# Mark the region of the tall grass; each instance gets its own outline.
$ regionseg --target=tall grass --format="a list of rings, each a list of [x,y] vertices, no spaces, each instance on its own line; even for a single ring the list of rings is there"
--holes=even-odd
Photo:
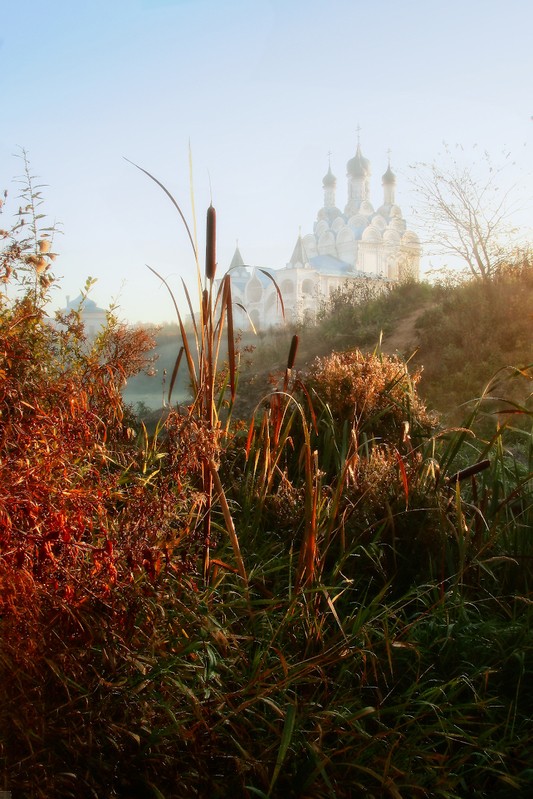
[[[514,420],[531,418],[527,403],[504,402],[488,391],[461,427],[442,430],[418,398],[417,381],[400,359],[354,352],[334,354],[298,371],[298,338],[293,338],[285,369],[246,427],[230,423],[238,383],[238,356],[232,325],[230,276],[216,283],[215,211],[208,209],[206,267],[198,272],[198,310],[185,292],[194,322],[190,333],[175,302],[182,342],[169,386],[169,405],[177,369],[186,366],[194,395],[189,407],[171,410],[152,436],[142,427],[132,435],[119,392],[120,361],[104,360],[105,346],[87,360],[78,346],[65,350],[61,368],[41,370],[32,352],[44,356],[48,334],[25,310],[2,307],[3,364],[11,388],[2,394],[3,432],[2,469],[11,464],[5,483],[22,496],[37,485],[65,504],[52,518],[68,522],[76,558],[61,560],[50,513],[39,516],[36,502],[17,551],[25,555],[21,564],[13,553],[14,517],[2,498],[0,572],[2,583],[0,741],[3,788],[30,797],[257,797],[442,797],[521,797],[532,792],[533,638],[531,584],[533,557],[533,450],[530,430]],[[67,386],[82,374],[87,394],[72,403],[60,377],[70,361],[78,365]],[[227,364],[219,363],[223,337],[230,353]],[[63,436],[49,437],[50,418]],[[74,323],[63,339],[78,341]],[[487,415],[498,421],[487,436]],[[30,557],[47,568],[32,571]],[[60,580],[62,562],[71,582]],[[50,466],[62,464],[58,480]]]
[[[170,380],[168,398],[169,403],[183,355],[186,361],[193,399],[192,403],[187,412],[187,417],[205,426],[214,448],[201,459],[202,475],[202,488],[206,504],[202,520],[204,553],[203,575],[205,580],[209,580],[211,565],[212,516],[214,503],[218,502],[222,510],[226,528],[231,541],[237,569],[246,584],[246,571],[224,490],[218,474],[217,455],[223,437],[228,435],[231,416],[231,407],[235,399],[236,385],[236,353],[230,275],[225,275],[217,290],[215,286],[216,268],[216,211],[212,205],[208,208],[206,222],[206,251],[204,277],[202,277],[196,243],[180,206],[165,186],[147,170],[137,167],[162,188],[178,212],[186,229],[196,263],[199,299],[199,313],[195,311],[188,288],[183,284],[184,291],[192,322],[192,335],[188,334],[174,294],[167,281],[152,267],[148,267],[165,285],[172,299],[178,321],[182,342]],[[218,389],[220,347],[224,331],[227,336],[227,353],[228,363],[227,378]],[[223,426],[221,414],[227,389],[229,389],[229,408],[226,412]]]

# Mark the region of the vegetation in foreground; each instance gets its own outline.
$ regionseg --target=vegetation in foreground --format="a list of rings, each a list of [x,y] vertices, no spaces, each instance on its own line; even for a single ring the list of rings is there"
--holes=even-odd
[[[319,358],[303,375],[293,372],[299,339],[293,339],[286,368],[249,426],[230,424],[239,371],[232,340],[230,284],[214,292],[214,210],[208,213],[208,245],[199,324],[184,340],[177,362],[188,365],[195,400],[184,412],[172,411],[151,438],[128,414],[119,393],[125,376],[144,366],[150,343],[141,333],[127,331],[115,321],[90,345],[75,314],[56,329],[45,323],[43,308],[52,279],[49,236],[38,230],[34,209],[28,204],[35,235],[23,240],[19,228],[5,232],[0,268],[12,295],[1,303],[0,600],[0,748],[2,788],[24,797],[394,797],[522,797],[533,788],[533,594],[533,449],[530,411],[525,404],[477,403],[464,426],[441,431],[418,396],[418,379],[399,358],[348,352]],[[230,353],[226,370],[218,369],[217,353],[226,334]],[[488,437],[476,433],[478,420],[488,413],[495,421]],[[508,435],[521,442],[519,459],[507,448]]]

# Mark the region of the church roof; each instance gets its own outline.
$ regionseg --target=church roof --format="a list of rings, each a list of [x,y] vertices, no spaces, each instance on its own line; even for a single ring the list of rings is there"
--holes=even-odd
[[[358,142],[356,153],[354,157],[347,162],[347,173],[353,177],[364,177],[370,174],[370,162],[362,154],[359,142]]]
[[[232,269],[236,269],[245,266],[243,259],[238,246],[237,245],[229,268]]]
[[[295,266],[298,264],[305,265],[308,261],[301,235],[299,235],[289,263],[293,266]]]
[[[309,262],[312,268],[322,275],[339,276],[343,277],[353,273],[353,267],[349,264],[331,255],[318,255],[309,259]]]

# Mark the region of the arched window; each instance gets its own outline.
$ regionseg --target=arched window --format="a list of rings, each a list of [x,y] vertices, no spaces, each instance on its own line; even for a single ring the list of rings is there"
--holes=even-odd
[[[280,285],[280,289],[283,297],[292,295],[294,292],[294,285],[291,280],[285,279]]]
[[[314,282],[308,278],[303,281],[302,286],[302,295],[308,297],[313,296],[314,292]]]

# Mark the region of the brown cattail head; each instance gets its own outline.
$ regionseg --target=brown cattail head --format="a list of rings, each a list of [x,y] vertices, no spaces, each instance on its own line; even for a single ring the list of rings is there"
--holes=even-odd
[[[292,371],[295,362],[299,341],[299,335],[293,335],[287,363],[287,369]]]
[[[211,204],[207,211],[206,253],[206,263],[205,272],[207,280],[213,280],[216,272],[216,212],[213,206]]]

